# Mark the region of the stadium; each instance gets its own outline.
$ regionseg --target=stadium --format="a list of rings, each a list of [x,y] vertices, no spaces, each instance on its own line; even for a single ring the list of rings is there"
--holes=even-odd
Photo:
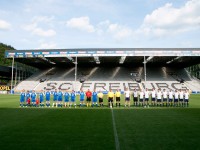
[[[92,91],[97,90],[109,91],[109,89],[116,90],[118,87],[123,92],[125,87],[129,87],[130,90],[147,88],[151,90],[161,88],[174,89],[188,89],[194,92],[199,92],[200,88],[198,79],[192,78],[185,68],[195,65],[200,63],[200,49],[62,49],[60,50],[37,50],[33,51],[29,50],[18,50],[17,52],[7,51],[5,53],[5,58],[12,58],[16,61],[39,69],[39,71],[35,73],[30,77],[23,81],[15,87],[14,91],[21,91],[22,89],[39,91],[47,89],[54,90],[55,88],[63,90],[71,90],[75,88],[76,91],[82,88],[85,90],[89,87]]]
[[[200,29],[200,0],[130,0],[124,1],[116,0],[13,0],[0,0],[0,150],[126,150],[200,150]]]
[[[1,127],[1,147],[8,149],[13,149],[17,147],[21,149],[43,149],[48,147],[48,149],[200,149],[199,145],[200,133],[199,129],[200,121],[199,111],[200,105],[199,101],[200,83],[199,79],[191,75],[187,69],[188,67],[196,65],[200,63],[200,48],[105,48],[83,49],[57,49],[35,50],[5,50],[5,58],[12,60],[12,67],[5,76],[10,76],[11,82],[10,90],[12,94],[6,95],[1,95],[1,119],[4,123]],[[104,95],[103,99],[104,107],[89,107],[63,108],[33,107],[23,108],[19,107],[20,101],[20,93],[23,89],[39,93],[41,90],[54,92],[56,88],[63,91],[70,91],[74,90],[78,93],[82,88],[85,92],[89,89],[92,91],[102,91]],[[189,107],[149,107],[147,108],[134,106],[132,93],[135,88],[138,92],[147,88],[150,92],[154,89],[169,90],[175,91],[176,90],[190,91],[190,103]],[[118,88],[121,92],[121,107],[108,107],[108,102],[107,95],[110,90],[115,92]],[[128,87],[131,93],[131,107],[124,107],[125,103],[124,93]],[[24,72],[15,64],[22,64],[36,69]],[[77,93],[76,103],[78,107],[79,103],[79,95]],[[50,101],[52,106],[53,101],[52,96]],[[8,140],[13,144],[7,145]]]

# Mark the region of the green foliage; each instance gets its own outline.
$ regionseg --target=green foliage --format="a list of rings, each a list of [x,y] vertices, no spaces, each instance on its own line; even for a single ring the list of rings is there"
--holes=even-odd
[[[1,43],[0,44],[0,65],[5,66],[11,66],[12,62],[13,61],[9,59],[5,59],[4,57],[6,49],[7,50],[15,50],[12,46]]]

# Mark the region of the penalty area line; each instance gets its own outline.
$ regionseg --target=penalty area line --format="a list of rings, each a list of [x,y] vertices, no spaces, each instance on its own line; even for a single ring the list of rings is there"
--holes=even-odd
[[[111,110],[112,117],[113,127],[115,140],[115,144],[116,150],[120,150],[120,146],[117,132],[115,121],[114,113],[112,107]]]

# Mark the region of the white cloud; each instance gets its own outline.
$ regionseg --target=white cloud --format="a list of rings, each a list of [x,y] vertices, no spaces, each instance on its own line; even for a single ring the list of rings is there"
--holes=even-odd
[[[37,23],[33,23],[23,26],[23,29],[28,31],[35,30],[33,29],[37,28]]]
[[[113,34],[113,37],[117,40],[121,40],[129,37],[133,35],[133,30],[131,28],[117,24],[110,24],[108,27],[108,32]]]
[[[46,30],[40,27],[39,28],[39,24],[44,24],[46,26],[50,25],[48,24],[51,23],[54,18],[55,17],[40,16],[36,16],[35,18],[34,16],[30,24],[23,26],[23,29],[27,31],[30,31],[33,35],[37,35],[43,37],[52,37],[56,35],[56,31],[52,29],[46,29]]]
[[[51,17],[47,16],[36,16],[32,18],[32,22],[37,23],[43,22],[44,23],[50,23],[54,20],[54,16],[49,16]]]
[[[179,8],[176,8],[170,3],[165,4],[164,6],[157,9],[152,12],[152,13],[145,16],[143,23],[138,31],[140,33],[147,35],[162,36],[170,34],[176,34],[185,32],[193,30],[199,29],[200,25],[200,1],[198,0],[190,0],[185,3],[185,5]]]
[[[86,17],[73,18],[67,21],[66,24],[68,27],[84,31],[88,32],[92,33],[90,32],[95,32],[94,26],[90,24],[90,20],[89,17],[86,16]]]
[[[46,37],[51,37],[56,35],[56,32],[55,31],[51,29],[47,30],[45,30],[41,28],[34,28],[36,29],[32,30],[32,33],[39,36]]]
[[[128,38],[132,36],[133,36],[133,29],[132,29],[129,27],[122,25],[121,25],[117,23],[112,23],[108,20],[107,20],[100,22],[97,26],[96,31],[98,35],[102,35],[107,33],[107,34],[111,35],[114,39],[118,41],[121,40]]]
[[[53,42],[47,42],[49,43],[44,42],[40,42],[40,46],[36,49],[52,49],[57,48],[57,44]]]
[[[11,24],[4,20],[0,20],[0,30],[9,30],[11,28]]]
[[[130,28],[116,23],[112,23],[108,20],[107,20],[100,22],[96,25],[92,25],[90,22],[90,18],[88,17],[80,17],[78,18],[73,18],[67,21],[66,26],[67,24],[67,28],[68,27],[91,33],[91,32],[95,33],[100,36],[109,36],[109,35],[114,38],[114,39],[118,41],[118,40],[122,40],[129,37],[133,35],[133,30]]]

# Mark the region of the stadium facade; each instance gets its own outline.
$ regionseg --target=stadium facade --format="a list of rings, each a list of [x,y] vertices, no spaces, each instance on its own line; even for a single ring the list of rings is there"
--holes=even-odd
[[[35,74],[19,83],[15,88],[16,92],[24,89],[34,90],[38,91],[42,89],[46,90],[47,89],[53,90],[55,89],[70,90],[74,89],[78,91],[81,87],[85,90],[89,88],[92,90],[100,90],[107,91],[110,89],[114,90],[119,89],[123,90],[127,87],[131,90],[135,89],[135,88],[139,90],[145,88],[154,89],[152,88],[178,89],[189,89],[195,92],[200,90],[199,80],[191,76],[190,75],[185,68],[198,64],[200,64],[200,48],[104,48],[86,49],[82,49],[60,49],[38,50],[25,50],[5,51],[5,58],[12,58],[14,62],[18,62],[38,68],[40,71],[36,72]]]

